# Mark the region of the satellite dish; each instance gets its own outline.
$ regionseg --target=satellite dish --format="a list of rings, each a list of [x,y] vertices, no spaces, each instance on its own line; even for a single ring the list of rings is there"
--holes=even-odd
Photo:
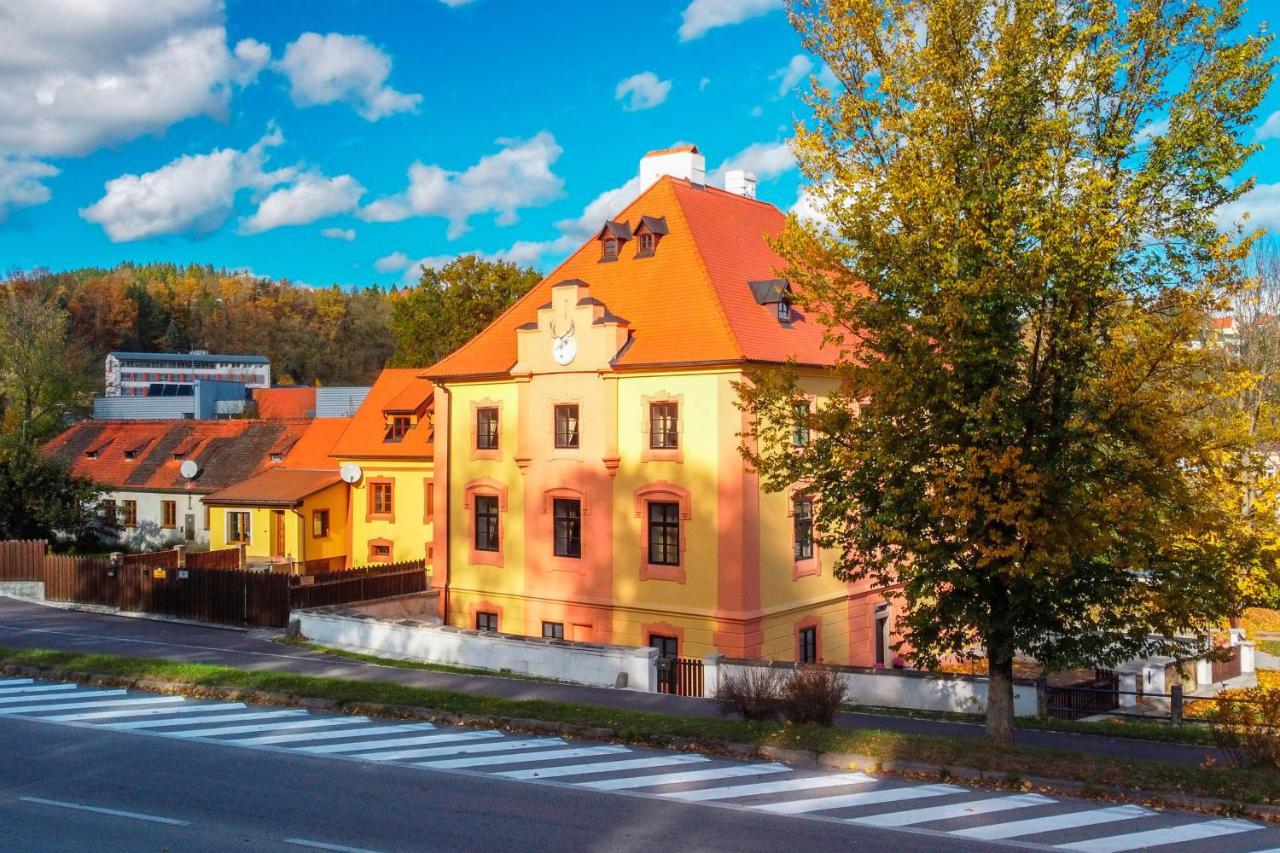
[[[189,459],[182,462],[180,466],[180,475],[188,480],[196,478],[200,472],[200,465],[194,460]]]
[[[341,466],[339,473],[342,480],[347,483],[354,485],[361,479],[362,473],[360,466],[354,463],[346,463]]]

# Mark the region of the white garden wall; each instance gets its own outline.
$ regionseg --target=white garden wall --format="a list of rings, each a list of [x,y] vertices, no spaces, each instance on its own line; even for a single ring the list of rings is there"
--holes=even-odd
[[[449,627],[410,619],[392,620],[354,612],[347,608],[316,608],[293,611],[290,618],[303,637],[319,644],[376,655],[453,666],[537,676],[593,686],[618,687],[644,692],[656,692],[656,649],[584,643],[516,636]]]
[[[985,713],[987,699],[987,682],[984,677],[945,673],[929,673],[911,670],[881,669],[836,666],[847,686],[847,701],[854,704],[890,708],[963,713]],[[705,659],[704,682],[708,696],[713,696],[720,679],[727,673],[752,668],[771,668],[790,669],[793,665],[734,660],[711,656]],[[1039,705],[1036,684],[1033,680],[1016,679],[1014,686],[1014,711],[1016,716],[1037,717]]]

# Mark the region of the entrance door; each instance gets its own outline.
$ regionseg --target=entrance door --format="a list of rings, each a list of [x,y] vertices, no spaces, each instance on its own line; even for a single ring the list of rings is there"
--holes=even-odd
[[[184,520],[184,532],[185,540],[189,542],[194,542],[196,537],[195,524],[195,516],[192,514],[186,514]]]
[[[677,637],[655,634],[650,634],[648,645],[658,650],[657,672],[658,688],[659,692],[674,694],[678,692],[676,664],[679,642]]]
[[[281,559],[285,556],[285,513],[281,510],[274,510],[272,513],[272,558]]]

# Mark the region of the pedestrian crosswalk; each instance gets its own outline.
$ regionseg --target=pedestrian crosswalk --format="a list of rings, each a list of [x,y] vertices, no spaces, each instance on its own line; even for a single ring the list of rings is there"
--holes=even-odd
[[[606,794],[646,797],[673,803],[735,809],[794,819],[819,819],[878,829],[949,836],[961,841],[1096,853],[1159,849],[1232,853],[1280,853],[1280,830],[1253,821],[1148,809],[1134,805],[1108,805],[1030,793],[1009,794],[951,784],[912,782],[865,773],[799,770],[780,763],[730,760],[704,755],[414,722],[401,722],[209,700],[46,682],[24,678],[0,678],[0,725],[13,718],[93,728],[121,735],[142,735],[292,753],[308,759],[371,762],[441,772],[482,774],[509,781],[556,785]]]

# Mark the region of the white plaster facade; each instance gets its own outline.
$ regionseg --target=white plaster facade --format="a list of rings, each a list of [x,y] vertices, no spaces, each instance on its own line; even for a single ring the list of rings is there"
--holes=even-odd
[[[120,526],[119,544],[131,551],[147,551],[158,550],[182,543],[208,548],[211,534],[206,526],[207,517],[202,494],[185,491],[168,492],[115,490],[105,493],[104,500],[115,500],[117,521]],[[163,501],[174,501],[176,513],[175,528],[163,527],[162,505]],[[124,503],[131,500],[136,502],[136,524],[131,527],[124,527],[125,516]],[[188,520],[191,527],[188,531]]]

